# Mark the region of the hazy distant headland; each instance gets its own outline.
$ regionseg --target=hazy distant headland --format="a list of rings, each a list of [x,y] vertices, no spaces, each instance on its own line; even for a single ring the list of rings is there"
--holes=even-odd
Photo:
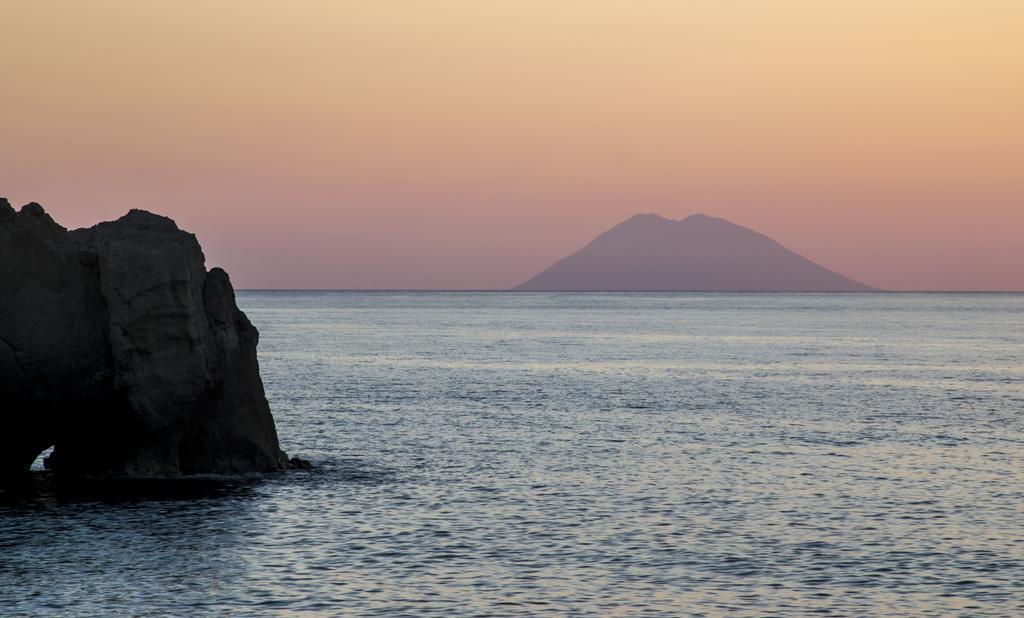
[[[655,214],[638,214],[601,234],[579,251],[557,262],[514,289],[532,291],[765,291],[848,292],[871,291],[875,289],[819,265],[787,249],[767,236],[720,218],[697,214],[678,221],[667,219]]]

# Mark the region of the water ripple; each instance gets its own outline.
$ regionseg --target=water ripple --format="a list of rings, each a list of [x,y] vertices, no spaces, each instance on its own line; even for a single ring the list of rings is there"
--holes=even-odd
[[[260,362],[283,443],[317,468],[249,481],[115,488],[101,495],[52,489],[0,501],[0,612],[4,615],[568,615],[1024,615],[1024,418],[1024,297],[1017,295],[817,295],[240,293],[239,300],[261,330]]]

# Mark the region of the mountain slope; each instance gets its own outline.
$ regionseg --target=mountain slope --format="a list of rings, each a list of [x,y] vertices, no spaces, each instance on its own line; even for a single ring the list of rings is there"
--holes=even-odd
[[[577,291],[583,290],[638,291],[871,291],[869,287],[816,264],[791,251],[764,235],[722,219],[699,214],[675,222],[653,214],[638,214],[600,235],[581,250],[559,261],[516,288],[520,290]]]

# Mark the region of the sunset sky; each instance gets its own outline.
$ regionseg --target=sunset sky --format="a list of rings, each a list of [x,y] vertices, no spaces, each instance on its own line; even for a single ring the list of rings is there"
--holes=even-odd
[[[672,219],[703,211],[761,231],[807,257],[868,284],[888,289],[1024,290],[1024,3],[1020,0],[492,0],[90,1],[1,0],[0,25],[0,193],[17,205],[38,200],[65,227],[83,227],[138,207],[165,214],[199,236],[210,264],[226,267],[238,287],[317,288],[506,288],[517,284],[635,212],[655,212]]]

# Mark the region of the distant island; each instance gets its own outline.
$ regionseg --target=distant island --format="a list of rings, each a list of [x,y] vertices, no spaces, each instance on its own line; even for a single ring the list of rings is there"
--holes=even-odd
[[[525,291],[757,291],[862,292],[875,289],[819,265],[791,251],[769,237],[721,218],[698,214],[676,221],[653,214],[638,214],[601,234],[579,251],[562,259],[516,288]]]

